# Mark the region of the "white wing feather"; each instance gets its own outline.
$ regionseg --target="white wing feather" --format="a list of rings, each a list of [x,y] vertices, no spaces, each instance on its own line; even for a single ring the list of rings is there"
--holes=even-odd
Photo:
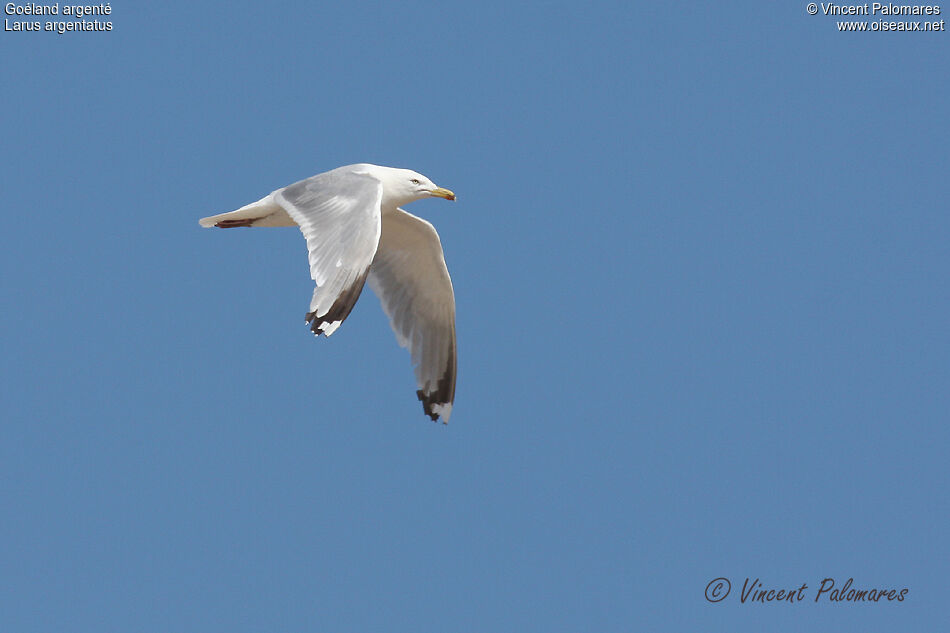
[[[454,293],[438,234],[430,223],[400,209],[382,215],[382,234],[368,277],[370,286],[380,299],[399,343],[410,350],[419,389],[417,393],[426,413],[434,420],[441,418],[448,423],[454,399],[456,376],[456,346]]]
[[[338,169],[312,177],[276,191],[272,194],[274,202],[284,209],[299,226],[307,242],[311,276],[316,285],[307,317],[315,334],[331,335],[349,313],[359,296],[377,248],[381,231],[380,208],[383,187],[380,181],[372,176]]]

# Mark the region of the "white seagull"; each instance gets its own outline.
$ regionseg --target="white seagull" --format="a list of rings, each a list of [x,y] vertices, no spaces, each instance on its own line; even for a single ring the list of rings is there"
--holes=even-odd
[[[439,236],[432,224],[398,207],[429,196],[455,200],[454,192],[437,186],[428,178],[411,170],[356,163],[319,174],[272,192],[260,200],[237,210],[200,219],[200,226],[221,228],[298,226],[307,241],[311,277],[316,285],[306,320],[315,335],[330,336],[350,313],[367,280],[381,301],[399,344],[410,350],[418,388],[417,395],[427,416],[448,423],[454,399],[456,378],[455,300],[451,280],[446,266]]]

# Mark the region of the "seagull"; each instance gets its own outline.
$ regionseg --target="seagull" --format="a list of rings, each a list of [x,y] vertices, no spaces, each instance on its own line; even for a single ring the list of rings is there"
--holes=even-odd
[[[429,196],[455,201],[455,193],[435,185],[430,179],[414,171],[362,163],[345,166],[296,182],[234,211],[200,219],[201,227],[271,227],[298,226],[307,242],[311,277],[316,283],[306,320],[315,336],[331,336],[350,313],[360,295],[366,280],[379,298],[400,346],[410,349],[418,389],[417,394],[426,415],[447,424],[453,407],[456,379],[456,345],[454,293],[438,233],[430,223],[398,207]]]

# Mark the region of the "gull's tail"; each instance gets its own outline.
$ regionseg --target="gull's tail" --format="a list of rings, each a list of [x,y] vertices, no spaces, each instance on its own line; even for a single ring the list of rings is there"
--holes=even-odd
[[[269,194],[265,198],[234,211],[206,217],[199,220],[199,224],[203,227],[212,227],[227,228],[256,226],[263,227],[296,226],[296,222],[273,200],[273,195]]]

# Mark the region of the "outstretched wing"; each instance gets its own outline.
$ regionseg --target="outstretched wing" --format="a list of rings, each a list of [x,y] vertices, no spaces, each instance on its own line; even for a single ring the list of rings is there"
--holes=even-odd
[[[331,335],[349,314],[361,292],[378,245],[381,230],[380,211],[382,188],[380,181],[370,175],[337,169],[312,177],[273,192],[273,199],[299,226],[307,242],[311,276],[316,285],[306,319],[315,335]]]
[[[456,377],[456,346],[454,293],[438,234],[431,224],[400,209],[382,216],[382,234],[369,274],[369,285],[379,297],[400,345],[410,350],[419,389],[417,393],[426,413],[435,421],[441,416],[444,423],[448,422],[454,400]]]

